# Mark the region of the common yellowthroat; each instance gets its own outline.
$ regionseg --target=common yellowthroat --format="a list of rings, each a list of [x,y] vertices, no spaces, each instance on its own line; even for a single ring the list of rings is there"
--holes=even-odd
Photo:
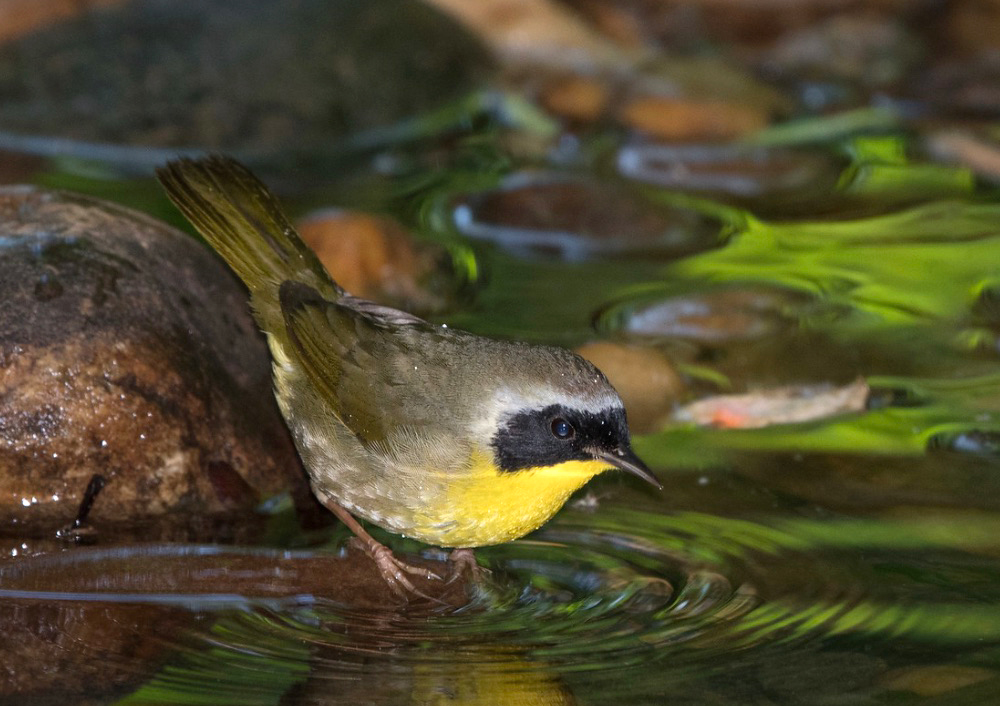
[[[513,540],[539,527],[556,513],[572,493],[598,473],[617,467],[660,487],[660,483],[631,449],[625,411],[620,397],[602,373],[586,360],[565,349],[490,339],[431,323],[405,312],[351,296],[336,284],[289,223],[274,196],[249,170],[230,158],[212,157],[171,162],[157,173],[170,198],[248,287],[255,319],[267,337],[273,360],[275,394],[318,498],[356,533],[394,591],[415,590],[405,573],[428,573],[402,563],[363,529],[352,514],[393,532],[439,546],[466,549]]]

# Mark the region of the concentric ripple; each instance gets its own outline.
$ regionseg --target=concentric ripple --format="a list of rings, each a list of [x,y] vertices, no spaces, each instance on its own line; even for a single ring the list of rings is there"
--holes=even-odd
[[[884,520],[729,519],[697,513],[658,514],[619,507],[603,507],[598,514],[570,511],[530,539],[479,551],[492,572],[468,605],[455,609],[419,601],[382,610],[357,607],[323,589],[337,583],[337,557],[328,553],[171,546],[73,551],[10,564],[0,569],[0,614],[28,662],[61,660],[60,689],[95,678],[95,660],[109,690],[129,695],[122,704],[158,701],[257,703],[422,703],[444,694],[450,702],[574,703],[581,690],[607,688],[639,698],[663,688],[664,673],[674,681],[711,676],[726,664],[782,663],[774,654],[803,656],[855,639],[930,641],[972,645],[1000,641],[1000,619],[988,607],[1000,597],[992,577],[998,521],[960,515]],[[962,572],[962,586],[977,586],[981,595],[945,597],[933,582],[947,571]],[[874,668],[856,653],[837,652],[838,665],[847,671]],[[57,686],[36,675],[36,691],[46,692]],[[24,684],[7,683],[5,691],[24,693]],[[825,656],[806,667],[823,670]]]

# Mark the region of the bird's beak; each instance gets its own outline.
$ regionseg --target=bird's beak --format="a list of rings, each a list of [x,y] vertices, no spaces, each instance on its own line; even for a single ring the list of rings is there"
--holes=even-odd
[[[602,460],[619,469],[633,474],[662,490],[663,486],[646,465],[628,446],[623,446],[611,451],[595,448],[592,452],[596,459]]]

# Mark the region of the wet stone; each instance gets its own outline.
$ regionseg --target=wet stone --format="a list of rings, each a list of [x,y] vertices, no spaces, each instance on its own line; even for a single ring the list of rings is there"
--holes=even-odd
[[[554,114],[574,122],[593,123],[603,116],[611,98],[611,90],[607,83],[595,77],[579,75],[569,75],[553,80],[544,87],[540,99],[545,108]]]
[[[354,295],[421,315],[437,312],[445,308],[449,301],[448,295],[456,289],[449,252],[440,245],[418,241],[401,225],[390,218],[343,210],[329,209],[308,215],[296,224],[302,238],[315,252],[333,278],[347,291]]]
[[[509,178],[496,190],[465,197],[454,209],[454,219],[458,230],[469,237],[491,241],[513,252],[556,255],[571,260],[581,260],[591,256],[647,252],[677,257],[706,249],[716,244],[717,224],[693,212],[678,208],[670,209],[649,202],[626,188],[605,183],[552,175],[522,174]]]
[[[843,86],[845,91],[857,90],[868,91],[886,88],[902,82],[924,56],[920,40],[895,18],[844,14],[829,18],[810,27],[784,35],[761,59],[764,68],[776,78],[792,79],[801,82],[831,83]]]
[[[943,433],[935,435],[928,440],[928,449],[933,450],[950,451],[965,454],[1000,457],[1000,431],[992,430],[968,430],[963,432],[951,433]]]
[[[603,328],[618,329],[630,334],[654,337],[667,337],[687,339],[705,344],[718,344],[736,340],[756,340],[775,334],[795,324],[794,310],[803,304],[805,297],[781,290],[756,288],[730,288],[672,297],[656,301],[636,302],[605,311]]]
[[[1000,54],[994,51],[937,62],[912,82],[912,93],[908,96],[928,104],[937,116],[994,120],[1000,115]]]
[[[1000,7],[995,0],[967,1],[946,3],[942,7],[944,15],[943,19],[944,31],[948,47],[956,53],[968,56],[984,56],[996,51],[1000,46]]]
[[[766,108],[745,104],[715,100],[702,100],[669,96],[642,95],[629,100],[619,111],[619,121],[625,126],[655,138],[670,141],[728,140],[744,136],[762,129],[770,123],[770,117]]]
[[[581,65],[615,65],[622,59],[620,50],[560,3],[552,0],[479,0],[473,3],[462,0],[425,0],[431,5],[452,16],[492,48],[495,54],[506,64],[562,66],[577,67]]]
[[[744,0],[565,0],[598,22],[609,6],[614,8],[618,24],[625,22],[623,15],[631,19],[638,28],[639,36],[646,42],[664,46],[704,51],[705,42],[722,42],[742,48],[750,48],[775,41],[782,35],[800,30],[846,9],[858,9],[848,0],[769,0],[765,2],[748,2]],[[887,10],[902,4],[905,0],[870,0],[862,6],[867,10],[873,9]]]
[[[656,349],[605,342],[592,342],[576,348],[575,352],[592,362],[604,373],[621,396],[625,405],[631,430],[635,433],[645,433],[657,429],[669,415],[685,390],[685,385],[669,360]]]
[[[30,181],[33,175],[43,167],[45,162],[42,158],[22,153],[5,151],[0,148],[0,185],[24,183]]]
[[[134,212],[92,199],[27,187],[0,188],[0,278],[5,304],[0,310],[0,517],[5,519],[1,529],[22,536],[45,536],[72,521],[91,476],[99,474],[108,482],[89,515],[93,524],[179,513],[194,515],[250,511],[261,499],[304,484],[301,468],[271,393],[269,354],[249,315],[245,290],[210,252],[185,235]]]
[[[624,147],[617,154],[617,168],[623,176],[642,182],[695,194],[704,195],[736,205],[751,207],[756,213],[788,212],[800,205],[811,208],[821,201],[829,201],[844,165],[837,159],[825,153],[814,151],[715,145],[677,145],[637,144]]]
[[[477,87],[491,69],[486,51],[455,22],[418,0],[386,0],[376,3],[318,0],[281,0],[259,3],[225,0],[174,2],[131,0],[50,25],[0,44],[0,131],[102,143],[209,148],[271,154],[323,144],[352,133],[401,120],[454,99]]]
[[[924,138],[924,146],[929,155],[936,160],[967,167],[983,180],[995,184],[1000,182],[1000,145],[995,137],[988,134],[978,134],[975,130],[943,129],[929,134]]]
[[[18,37],[44,26],[72,17],[88,9],[115,4],[124,0],[0,0],[0,41]]]

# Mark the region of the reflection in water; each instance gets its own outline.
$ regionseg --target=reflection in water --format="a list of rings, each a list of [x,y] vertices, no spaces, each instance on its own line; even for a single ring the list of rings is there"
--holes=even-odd
[[[906,653],[942,643],[970,654],[1000,640],[1000,618],[993,607],[1000,598],[995,560],[1000,519],[959,513],[866,520],[768,519],[742,520],[697,513],[662,514],[607,504],[596,515],[570,510],[533,538],[482,551],[494,574],[465,605],[358,606],[332,597],[343,558],[324,553],[167,546],[77,550],[10,563],[0,573],[0,613],[4,634],[5,694],[86,694],[124,703],[478,703],[539,704],[602,703],[613,696],[641,702],[663,694],[682,700],[697,691],[719,699],[745,699],[758,692],[786,694],[773,703],[796,703],[818,683],[831,693],[875,693],[890,666],[914,668]],[[962,577],[944,598],[936,586],[952,572]]]

